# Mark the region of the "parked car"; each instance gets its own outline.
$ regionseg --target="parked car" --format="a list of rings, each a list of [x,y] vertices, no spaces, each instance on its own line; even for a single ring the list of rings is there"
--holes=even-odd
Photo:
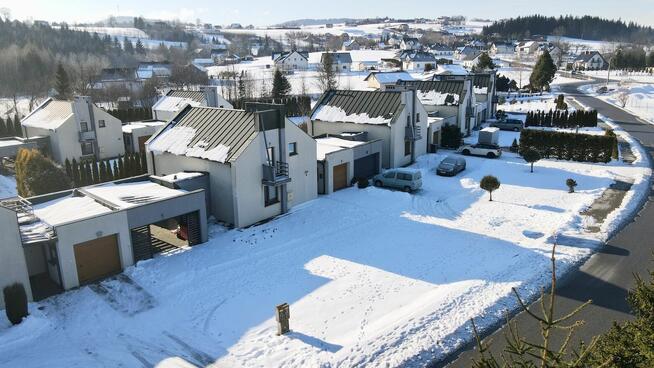
[[[502,130],[506,130],[515,131],[517,132],[522,130],[523,128],[523,124],[521,120],[515,119],[503,119],[505,120],[500,120],[492,122],[490,125],[492,127],[496,127]]]
[[[403,191],[408,192],[415,191],[421,188],[422,184],[421,176],[421,172],[417,170],[405,169],[391,169],[373,177],[373,182],[376,187],[391,187],[403,190]]]
[[[469,145],[464,145],[458,149],[457,153],[458,152],[464,155],[468,155],[483,156],[490,158],[495,158],[501,156],[501,151],[500,147],[496,145],[480,144],[472,144],[474,145],[467,144]]]
[[[605,86],[603,86],[597,89],[597,93],[603,94],[608,92],[608,88]]]
[[[436,174],[443,176],[454,176],[466,169],[466,162],[463,157],[455,156],[450,155],[441,161],[436,170]]]

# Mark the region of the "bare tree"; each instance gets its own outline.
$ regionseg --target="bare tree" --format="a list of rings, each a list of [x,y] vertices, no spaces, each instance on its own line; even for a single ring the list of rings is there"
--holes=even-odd
[[[630,95],[628,91],[626,90],[621,90],[616,97],[616,99],[619,103],[622,108],[625,108],[628,103],[630,99]]]
[[[333,58],[330,53],[323,53],[323,56],[319,64],[317,69],[318,73],[316,82],[321,91],[324,92],[338,88],[338,83],[336,75],[334,68]]]

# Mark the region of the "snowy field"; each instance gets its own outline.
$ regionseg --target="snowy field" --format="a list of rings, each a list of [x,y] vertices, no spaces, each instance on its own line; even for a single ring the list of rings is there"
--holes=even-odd
[[[621,96],[624,94],[628,97],[624,109],[654,124],[654,84],[638,83],[622,82],[618,84],[614,83],[609,84],[609,92],[602,94],[598,94],[595,92],[599,85],[590,85],[581,87],[580,90],[590,94],[607,102],[622,108]]]
[[[654,74],[647,72],[634,72],[619,70],[618,71],[612,70],[610,74],[610,80],[617,80],[627,82],[654,83]],[[602,79],[606,79],[609,73],[605,70],[601,70],[599,71],[584,71],[583,74],[588,75]]]
[[[502,319],[505,310],[517,307],[510,288],[517,287],[524,297],[532,296],[549,281],[549,257],[554,235],[558,234],[557,260],[562,273],[589,256],[606,233],[593,234],[583,231],[589,220],[579,214],[618,177],[643,184],[650,174],[641,155],[633,167],[621,163],[589,164],[550,160],[539,160],[532,174],[523,159],[509,153],[496,160],[467,157],[467,170],[452,179],[435,176],[434,168],[449,152],[421,156],[413,167],[422,171],[423,189],[414,194],[370,187],[365,189],[349,188],[293,208],[289,214],[263,225],[232,231],[212,225],[209,242],[181,252],[138,263],[124,272],[144,290],[140,291],[116,280],[102,282],[109,293],[103,297],[87,286],[30,306],[31,316],[18,327],[9,328],[3,312],[0,316],[0,366],[38,367],[151,366],[176,356],[198,366],[249,367],[423,366],[427,360],[442,356],[471,338],[469,319],[473,317],[482,329]],[[289,302],[291,334],[277,337],[273,314],[275,305]],[[493,173],[503,183],[491,202],[478,185],[481,177]],[[564,183],[568,177],[578,181],[577,193],[568,194]]]

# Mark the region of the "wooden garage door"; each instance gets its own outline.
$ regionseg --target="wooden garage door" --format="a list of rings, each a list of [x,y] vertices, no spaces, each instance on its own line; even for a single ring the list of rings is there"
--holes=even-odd
[[[145,153],[145,142],[152,136],[150,135],[146,135],[148,136],[144,136],[138,137],[138,141],[139,151],[141,153]]]
[[[120,272],[121,268],[117,239],[116,234],[77,244],[74,246],[74,250],[79,283],[84,284],[104,278]]]
[[[339,165],[333,167],[333,192],[343,188],[347,187],[347,163]]]

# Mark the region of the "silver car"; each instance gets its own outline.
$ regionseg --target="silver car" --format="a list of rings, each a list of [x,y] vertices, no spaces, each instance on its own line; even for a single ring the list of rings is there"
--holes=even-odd
[[[463,157],[455,156],[450,155],[441,161],[436,170],[436,174],[443,176],[454,176],[466,169],[466,162]]]
[[[399,169],[391,169],[384,172],[373,177],[373,182],[376,187],[390,187],[400,189],[406,192],[412,192],[420,189],[422,185],[421,172],[417,170],[405,169],[397,168]]]

